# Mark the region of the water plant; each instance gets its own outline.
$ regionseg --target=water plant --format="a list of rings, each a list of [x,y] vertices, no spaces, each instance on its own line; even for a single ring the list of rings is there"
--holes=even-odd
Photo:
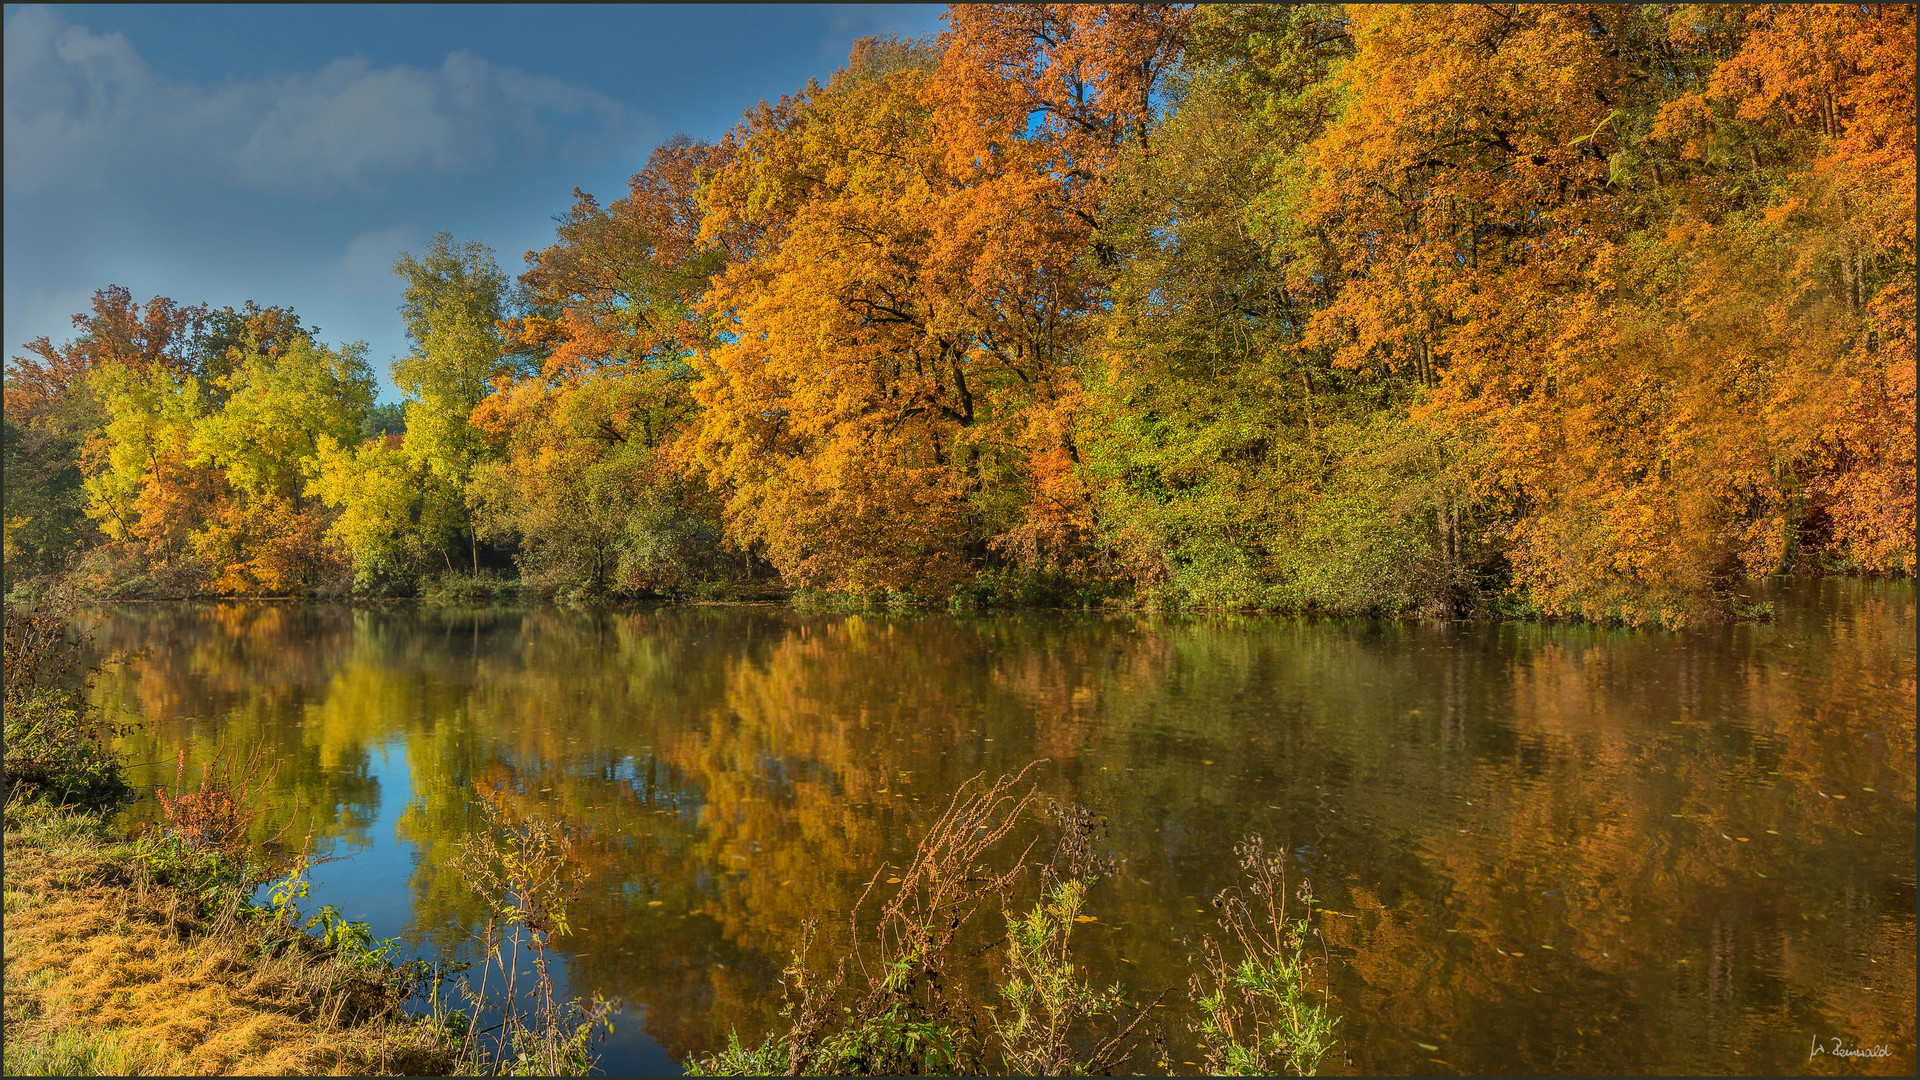
[[[591,1049],[597,1035],[609,1034],[616,1003],[597,996],[584,1002],[560,994],[554,975],[553,940],[570,935],[569,907],[588,871],[573,858],[574,835],[556,821],[512,809],[505,784],[475,783],[485,825],[467,838],[454,865],[471,889],[486,902],[488,914],[476,936],[480,957],[478,987],[463,975],[460,985],[469,1005],[466,1011],[449,1010],[435,996],[434,1011],[459,1029],[462,1072],[503,1075],[586,1075],[597,1060]],[[498,1021],[482,1029],[478,1022],[496,1017]]]
[[[807,956],[818,931],[817,919],[803,922],[792,962],[782,974],[789,1029],[752,1048],[743,1047],[735,1034],[724,1052],[691,1058],[685,1065],[693,1075],[747,1075],[777,1064],[786,1074],[915,1075],[984,1072],[984,1027],[960,980],[947,978],[951,951],[959,931],[989,899],[1002,899],[1026,870],[1031,843],[1010,864],[992,857],[1039,795],[1036,787],[1020,791],[1032,766],[988,785],[978,776],[962,785],[926,832],[906,866],[879,865],[848,915],[848,949],[831,971],[817,970]]]
[[[925,834],[905,870],[882,863],[849,916],[852,950],[828,973],[807,962],[821,924],[806,919],[783,983],[789,1027],[751,1045],[731,1031],[726,1047],[685,1061],[691,1075],[1102,1075],[1131,1070],[1150,1049],[1160,1068],[1170,1068],[1165,1031],[1152,1018],[1172,990],[1138,1001],[1122,985],[1096,986],[1075,958],[1073,929],[1095,919],[1083,913],[1090,890],[1115,867],[1103,848],[1106,821],[1080,803],[1041,800],[1036,789],[1018,790],[1032,766],[987,786],[979,776],[962,786]],[[1304,881],[1294,895],[1305,910],[1289,919],[1285,855],[1255,834],[1236,846],[1245,882],[1214,897],[1224,935],[1202,939],[1188,1002],[1207,1073],[1223,1075],[1313,1075],[1336,1041],[1327,984],[1328,952],[1313,956],[1313,895]],[[990,1000],[979,1000],[951,970],[957,936],[990,896],[999,899],[1004,921]],[[1043,806],[1055,839],[1050,859],[1039,861],[1030,842],[1008,864],[990,858],[1025,813]],[[870,897],[882,883],[899,886],[873,915],[861,917]],[[1019,887],[1029,876],[1037,881],[1037,895]]]
[[[1288,919],[1285,851],[1270,848],[1261,836],[1253,835],[1235,847],[1246,882],[1213,898],[1224,937],[1206,937],[1202,944],[1202,970],[1191,976],[1190,989],[1200,1015],[1192,1028],[1199,1039],[1210,1075],[1313,1075],[1334,1041],[1327,980],[1328,953],[1313,957],[1306,944],[1313,935],[1311,883],[1303,882],[1294,897],[1305,907],[1301,918]],[[1313,987],[1316,960],[1320,967],[1319,989]]]

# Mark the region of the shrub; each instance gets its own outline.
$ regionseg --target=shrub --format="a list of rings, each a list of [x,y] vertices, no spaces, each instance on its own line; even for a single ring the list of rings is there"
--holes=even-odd
[[[0,693],[4,706],[4,780],[8,793],[90,805],[107,805],[121,800],[129,792],[113,741],[123,732],[103,720],[87,701],[83,691],[95,669],[87,663],[88,638],[72,630],[74,609],[69,593],[51,589],[33,609],[8,603],[5,608],[3,689]]]
[[[466,840],[454,865],[468,884],[487,904],[490,916],[477,937],[482,962],[480,987],[462,979],[472,1012],[436,1015],[436,1023],[461,1031],[460,1059],[463,1073],[524,1075],[588,1075],[597,1060],[591,1046],[597,1036],[611,1031],[610,1018],[618,1005],[597,996],[588,1003],[563,998],[558,994],[552,970],[554,939],[572,933],[567,911],[588,871],[573,859],[574,836],[561,825],[543,818],[513,812],[505,786],[476,786],[487,827]],[[501,1016],[488,1043],[472,1027],[471,1018],[488,1011]],[[530,970],[533,985],[523,993],[518,975]],[[489,981],[497,974],[500,988],[489,995]]]
[[[1206,938],[1202,948],[1204,972],[1193,975],[1190,986],[1201,1015],[1195,1026],[1209,1074],[1243,1076],[1276,1075],[1312,1075],[1332,1045],[1335,1023],[1326,1004],[1325,957],[1315,958],[1305,948],[1312,931],[1312,890],[1304,883],[1295,897],[1305,906],[1304,918],[1288,921],[1284,851],[1273,852],[1257,834],[1236,847],[1247,882],[1243,889],[1228,890],[1214,899],[1226,941]],[[1317,992],[1311,987],[1315,959],[1322,960],[1321,986]]]

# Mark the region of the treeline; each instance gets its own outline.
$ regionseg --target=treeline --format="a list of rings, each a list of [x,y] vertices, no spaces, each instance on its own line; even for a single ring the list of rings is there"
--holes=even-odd
[[[718,144],[675,139],[608,205],[583,194],[514,282],[482,247],[444,237],[398,262],[411,352],[392,366],[404,415],[377,408],[362,346],[326,346],[285,307],[208,310],[104,290],[70,343],[35,342],[7,373],[6,573],[11,582],[65,567],[104,594],[408,593],[511,568],[536,593],[718,595],[782,588],[961,603],[1034,602],[1465,614],[1535,612],[1675,625],[1737,612],[1742,582],[1786,571],[1914,572],[1914,10],[1913,6],[980,6],[954,6],[938,40],[864,40],[830,81],[754,107]]]

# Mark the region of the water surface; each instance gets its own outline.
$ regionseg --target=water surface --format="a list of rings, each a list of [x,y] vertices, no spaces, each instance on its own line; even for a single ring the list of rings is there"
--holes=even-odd
[[[1076,940],[1092,976],[1150,993],[1186,985],[1189,957],[1214,920],[1205,898],[1237,880],[1232,845],[1254,832],[1287,846],[1295,879],[1313,881],[1340,1029],[1324,1073],[1911,1073],[1915,1019],[1915,617],[1913,584],[1832,581],[1780,591],[1777,621],[1680,633],[1541,625],[1028,614],[871,616],[732,606],[613,612],[273,604],[127,605],[95,611],[104,645],[145,651],[101,680],[94,692],[114,716],[143,724],[126,742],[141,784],[171,783],[175,759],[264,739],[280,764],[270,796],[343,859],[320,868],[310,904],[331,903],[424,954],[456,951],[481,909],[447,865],[474,823],[473,784],[506,782],[520,803],[576,826],[592,875],[576,908],[567,984],[627,1002],[603,1065],[611,1072],[648,1072],[724,1042],[730,1024],[751,1040],[778,1024],[778,979],[804,917],[839,923],[881,860],[901,861],[959,783],[1048,759],[1035,774],[1046,794],[1083,801],[1108,817],[1118,872],[1095,887]],[[1195,1060],[1178,1006],[1164,1011],[1177,1063]],[[1877,1060],[1809,1053],[1838,1046],[1889,1050]]]

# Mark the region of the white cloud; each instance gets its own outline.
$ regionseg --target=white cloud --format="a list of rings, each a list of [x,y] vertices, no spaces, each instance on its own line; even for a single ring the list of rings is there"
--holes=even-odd
[[[57,187],[97,186],[113,173],[178,175],[258,189],[323,191],[364,186],[377,177],[457,169],[494,160],[510,137],[539,152],[555,119],[569,118],[612,131],[631,118],[614,99],[549,77],[496,67],[464,51],[450,54],[436,72],[399,64],[382,70],[357,57],[334,61],[321,69],[276,79],[238,80],[206,89],[158,77],[121,33],[96,34],[43,7],[16,10],[5,25],[4,125],[5,181],[10,193],[25,194]]]

